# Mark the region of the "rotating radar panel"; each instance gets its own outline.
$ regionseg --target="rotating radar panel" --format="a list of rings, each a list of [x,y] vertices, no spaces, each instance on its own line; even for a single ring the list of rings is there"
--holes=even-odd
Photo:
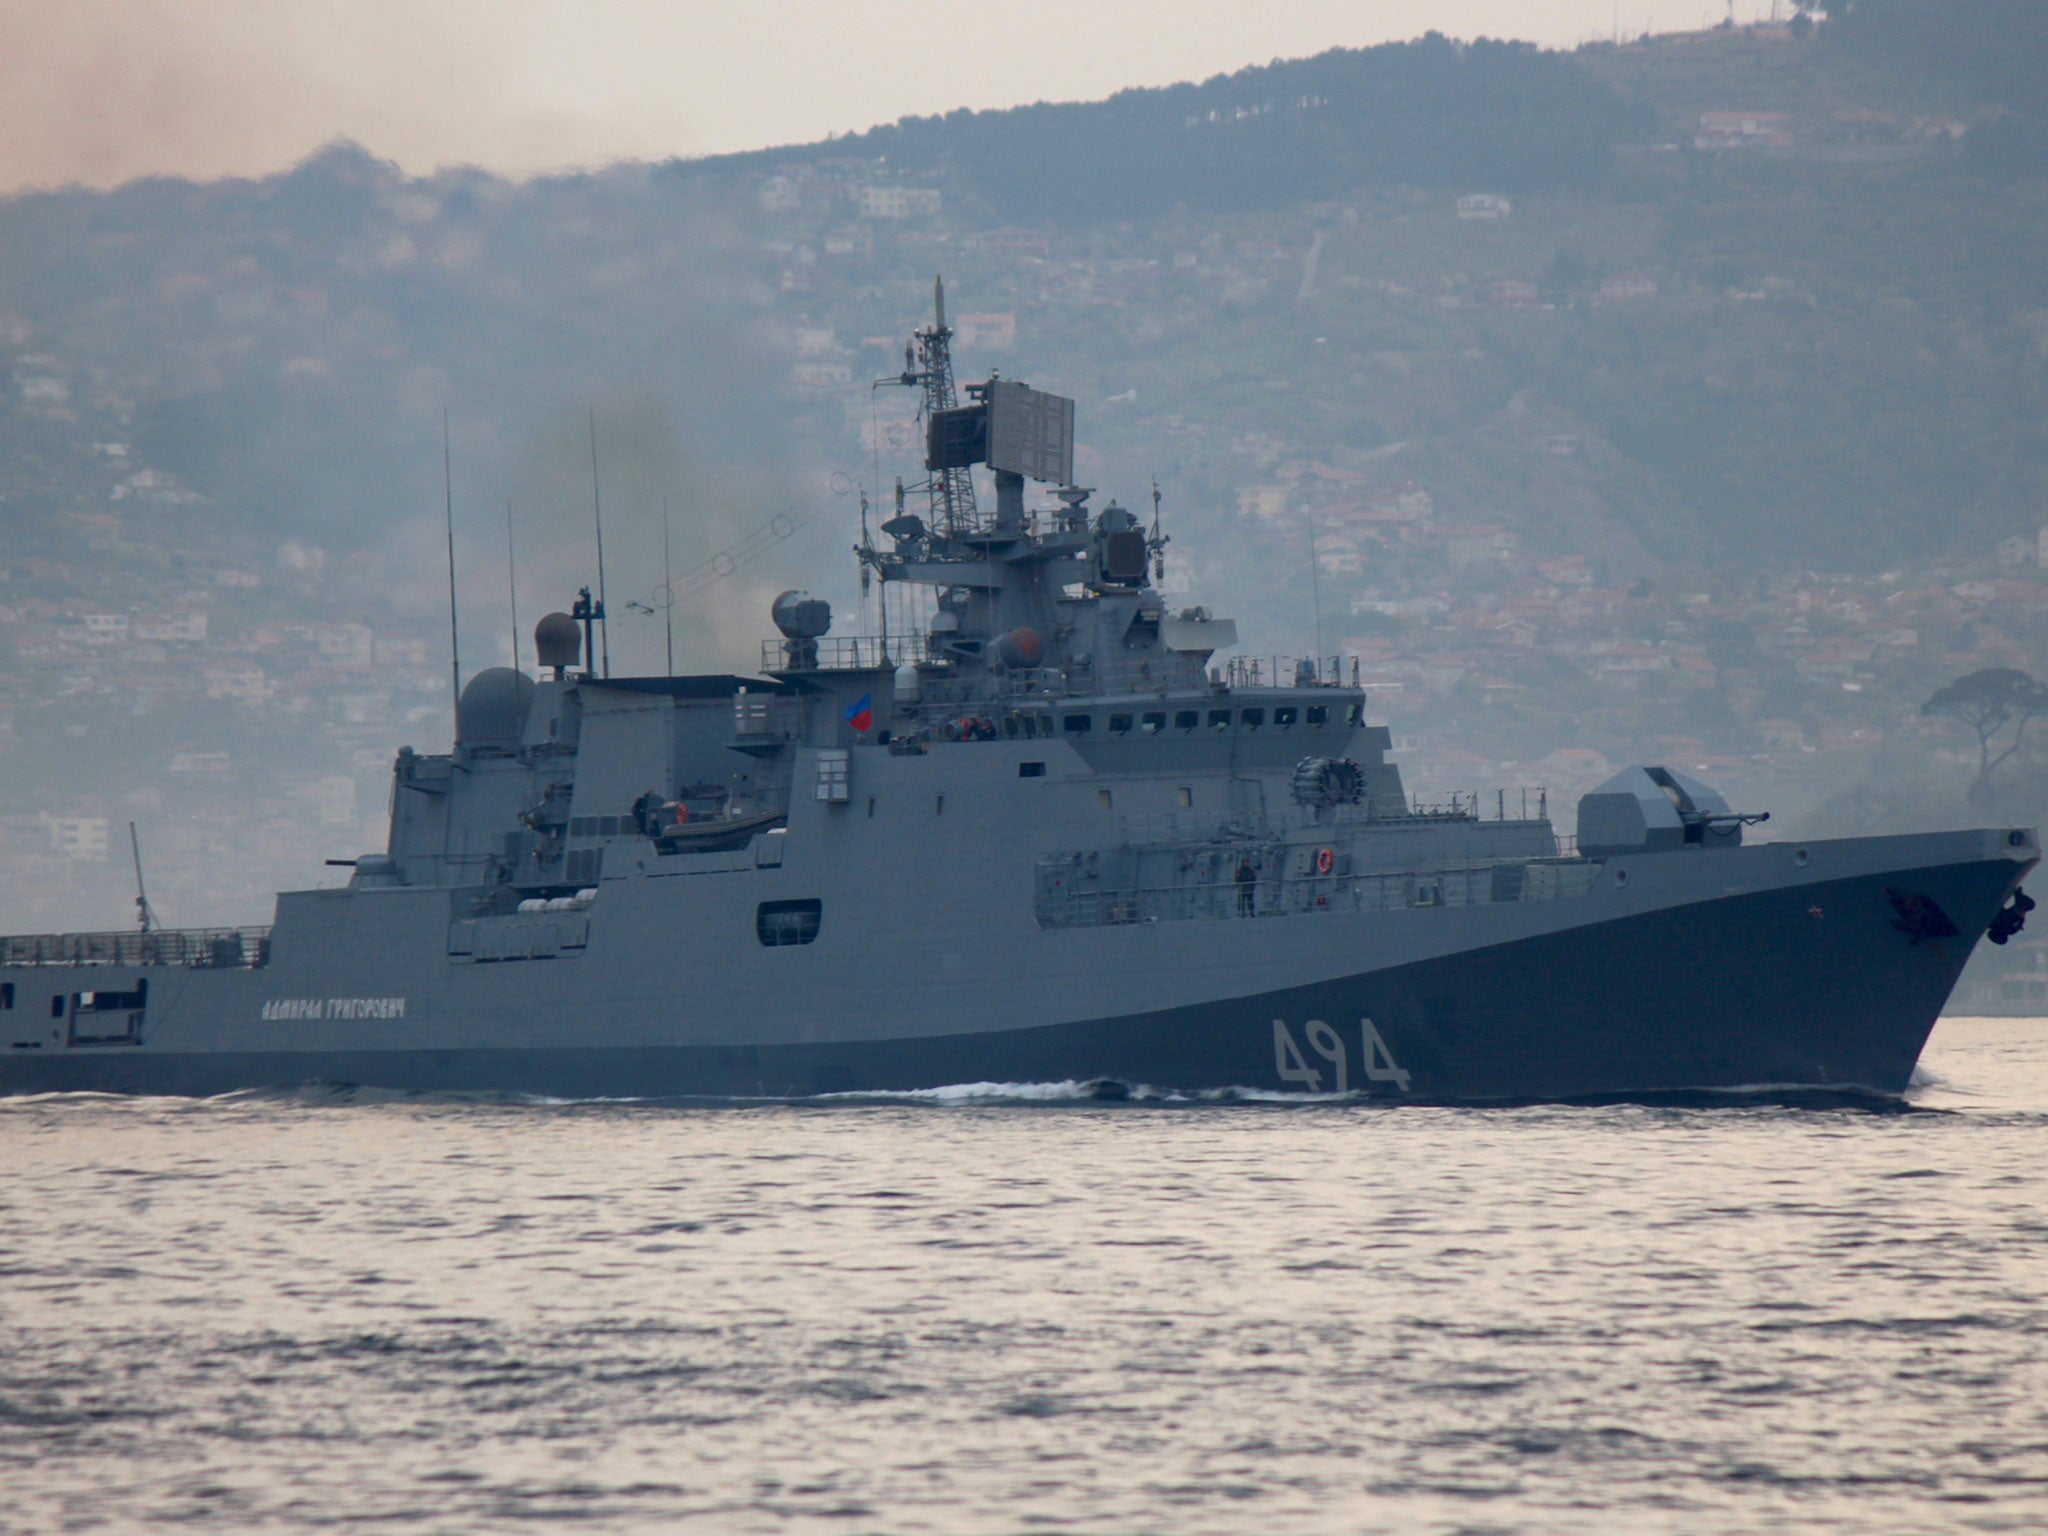
[[[1074,403],[1071,399],[999,379],[988,386],[987,462],[992,469],[1012,472],[1037,481],[1061,485],[1072,483]]]

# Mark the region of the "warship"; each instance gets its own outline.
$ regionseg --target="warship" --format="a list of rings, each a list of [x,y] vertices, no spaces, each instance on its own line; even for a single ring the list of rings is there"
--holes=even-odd
[[[396,753],[387,848],[354,859],[346,886],[282,893],[263,928],[131,931],[0,937],[0,1090],[188,1094],[310,1084],[571,1097],[880,1095],[963,1084],[1068,1083],[1107,1095],[1343,1095],[1407,1101],[1604,1100],[1767,1087],[1900,1094],[1974,944],[2018,930],[2039,842],[2025,827],[1775,843],[1744,837],[1761,819],[1665,766],[1629,767],[1578,801],[1575,838],[1554,830],[1546,797],[1412,801],[1354,670],[1317,658],[1272,670],[1236,658],[1233,621],[1160,596],[1161,527],[1073,482],[1073,401],[1000,376],[956,390],[942,291],[896,382],[918,390],[928,479],[856,551],[884,594],[921,594],[909,633],[835,635],[829,605],[797,591],[777,598],[759,675],[610,676],[596,665],[603,587],[537,626],[538,676],[492,667],[461,687],[449,753]]]

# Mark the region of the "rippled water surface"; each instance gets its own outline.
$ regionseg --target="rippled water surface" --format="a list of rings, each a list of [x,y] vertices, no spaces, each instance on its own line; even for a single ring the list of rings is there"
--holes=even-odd
[[[76,1097],[0,1102],[0,1531],[348,1526],[468,1533],[574,1520],[585,1531],[1477,1531],[2042,1530],[2048,1517],[2048,1021],[1946,1021],[1909,1114],[1768,1107],[1463,1110],[1271,1105],[1162,1106],[957,1097],[823,1106],[528,1105],[265,1097],[200,1102]]]

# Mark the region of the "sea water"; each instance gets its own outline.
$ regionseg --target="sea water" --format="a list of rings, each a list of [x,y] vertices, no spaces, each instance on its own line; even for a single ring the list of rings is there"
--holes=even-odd
[[[1703,1107],[1386,1108],[1372,1105],[1095,1103],[1058,1088],[978,1088],[899,1101],[745,1105],[476,1102],[284,1094],[192,1101],[66,1096],[0,1102],[0,1530],[507,1531],[567,1523],[582,1531],[1759,1532],[2034,1531],[2048,1526],[2048,1021],[1945,1021],[1904,1113],[1738,1101]]]

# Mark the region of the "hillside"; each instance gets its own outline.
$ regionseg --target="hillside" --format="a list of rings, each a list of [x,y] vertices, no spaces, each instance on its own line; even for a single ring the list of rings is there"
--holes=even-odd
[[[1907,0],[1863,0],[1815,31],[1735,29],[1563,53],[1441,40],[1324,55],[1099,103],[913,120],[821,145],[516,183],[467,169],[414,179],[346,144],[266,180],[47,193],[0,201],[0,738],[0,847],[51,879],[4,927],[117,911],[118,862],[64,844],[135,816],[191,857],[180,921],[245,904],[374,835],[390,749],[445,741],[448,683],[439,556],[442,411],[452,436],[466,667],[511,655],[504,557],[509,503],[524,625],[592,578],[590,426],[597,429],[620,663],[661,665],[660,573],[663,501],[672,512],[680,664],[751,669],[772,592],[806,583],[861,623],[849,558],[860,484],[879,501],[916,466],[898,446],[907,393],[874,390],[945,272],[968,376],[993,367],[1079,399],[1083,480],[1135,504],[1161,484],[1176,596],[1235,610],[1254,652],[1342,649],[1359,661],[1425,789],[1470,791],[1503,778],[1575,786],[1602,761],[1680,755],[1783,811],[1873,776],[1949,782],[1948,742],[1912,712],[1935,685],[1974,664],[2048,665],[2048,597],[2036,561],[2048,497],[2048,158],[2030,158],[2043,41],[2023,28],[1980,46],[1997,0],[1955,6],[1937,48]]]

